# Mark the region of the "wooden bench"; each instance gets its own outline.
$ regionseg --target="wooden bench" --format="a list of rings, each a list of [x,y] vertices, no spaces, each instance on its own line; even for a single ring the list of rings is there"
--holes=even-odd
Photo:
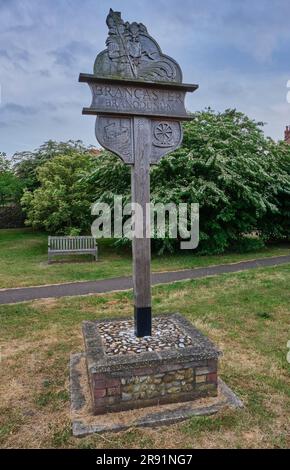
[[[53,256],[62,256],[66,255],[79,254],[90,254],[94,256],[96,261],[98,256],[98,249],[97,244],[95,238],[88,236],[75,236],[71,237],[57,236],[48,236],[48,263],[50,263]]]

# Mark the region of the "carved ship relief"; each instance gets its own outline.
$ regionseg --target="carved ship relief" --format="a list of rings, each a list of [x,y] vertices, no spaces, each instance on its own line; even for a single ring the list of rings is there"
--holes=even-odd
[[[134,164],[133,150],[132,127],[132,119],[128,118],[111,117],[103,116],[98,116],[96,122],[96,135],[99,142],[103,147],[111,151],[121,157],[126,164]]]

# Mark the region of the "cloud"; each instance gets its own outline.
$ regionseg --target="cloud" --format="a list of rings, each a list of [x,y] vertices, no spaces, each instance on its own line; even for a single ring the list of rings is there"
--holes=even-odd
[[[26,24],[28,25],[20,24],[16,25],[8,27],[9,28],[4,29],[4,33],[13,33],[22,34],[31,33],[38,29],[38,27],[37,23],[33,23],[31,24]]]
[[[50,55],[54,57],[54,63],[63,67],[71,67],[79,63],[80,59],[84,56],[89,56],[94,53],[94,49],[91,44],[84,41],[83,42],[79,41],[71,41],[71,42],[63,46],[49,52]]]
[[[3,58],[9,60],[10,58],[10,57],[7,51],[3,49],[0,49],[0,58]]]
[[[259,2],[251,0],[182,0],[157,0],[148,3],[143,0],[114,0],[111,4],[115,10],[121,11],[124,20],[143,22],[164,51],[179,62],[184,72],[184,81],[199,83],[200,89],[187,99],[187,106],[193,111],[209,105],[218,111],[234,106],[258,120],[267,121],[266,133],[275,138],[282,137],[285,123],[290,121],[290,105],[286,100],[286,84],[290,77],[289,45],[290,41],[289,14],[289,0],[264,0]],[[81,139],[90,145],[95,143],[93,118],[81,116],[81,109],[90,103],[91,96],[88,87],[78,83],[78,72],[92,72],[93,63],[98,52],[104,49],[107,32],[105,21],[109,8],[107,0],[72,0],[60,2],[56,0],[0,0],[0,78],[3,98],[5,102],[0,109],[0,134],[1,150],[11,153],[18,150],[34,148],[48,138],[63,140],[71,138]]]
[[[23,49],[15,49],[13,53],[14,56],[14,60],[18,61],[29,62],[31,61],[31,55],[27,50]]]
[[[38,71],[38,72],[41,77],[50,78],[51,76],[51,72],[49,70],[45,69],[42,69]]]
[[[35,107],[31,106],[27,106],[14,103],[8,103],[1,107],[1,114],[4,113],[16,115],[15,114],[26,116],[30,116],[36,114],[39,110]]]

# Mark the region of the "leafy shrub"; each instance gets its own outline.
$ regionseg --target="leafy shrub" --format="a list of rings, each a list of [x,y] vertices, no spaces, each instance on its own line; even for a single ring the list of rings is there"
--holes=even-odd
[[[290,146],[283,143],[276,143],[263,135],[263,123],[255,122],[236,110],[227,110],[220,114],[209,109],[193,114],[193,121],[184,124],[184,137],[182,147],[164,158],[151,171],[151,199],[153,203],[200,203],[200,253],[222,253],[227,250],[247,251],[262,247],[265,241],[289,239],[290,209]],[[131,200],[131,184],[130,167],[108,152],[104,152],[95,159],[79,143],[64,146],[64,155],[59,155],[60,148],[54,143],[41,150],[35,161],[42,162],[37,168],[33,191],[26,191],[21,201],[27,214],[27,224],[58,234],[68,234],[76,228],[81,232],[88,232],[92,221],[90,210],[91,204],[96,201],[109,203],[113,209],[114,195],[124,195],[124,204]],[[153,248],[161,252],[179,250],[179,240],[165,239],[153,239]],[[120,239],[119,244],[130,243]],[[258,234],[253,238],[252,233]]]
[[[228,249],[247,249],[263,245],[262,236],[270,238],[268,231],[276,230],[276,236],[285,231],[289,222],[285,222],[289,209],[290,172],[289,167],[289,149],[266,138],[262,130],[263,124],[255,122],[236,110],[227,110],[223,113],[216,113],[208,109],[194,114],[194,121],[184,124],[184,137],[182,147],[162,160],[151,172],[151,197],[153,203],[200,203],[200,242],[199,251],[203,253],[222,253]],[[96,198],[100,201],[110,203],[112,208],[114,194],[125,195],[126,201],[130,200],[130,169],[116,157],[104,152],[103,156],[97,160],[95,169],[89,177],[89,181],[96,186]],[[176,251],[179,245],[176,240],[167,239],[161,240],[154,240],[153,245],[160,251]],[[261,240],[251,241],[247,235],[257,231],[261,236]],[[275,227],[271,221],[275,220]]]
[[[78,233],[89,231],[91,222],[90,209],[92,201],[92,196],[89,190],[89,185],[82,180],[83,176],[89,173],[93,163],[92,157],[87,154],[80,154],[76,152],[69,155],[58,156],[38,168],[37,172],[37,176],[40,186],[33,192],[26,190],[22,198],[22,205],[27,215],[26,224],[36,228],[43,229],[52,234],[67,234],[77,229]]]

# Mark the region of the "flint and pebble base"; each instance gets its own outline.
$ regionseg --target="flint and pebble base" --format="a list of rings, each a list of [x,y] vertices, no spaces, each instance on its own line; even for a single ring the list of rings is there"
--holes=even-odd
[[[137,410],[94,416],[92,412],[88,380],[86,369],[86,360],[85,353],[80,353],[71,355],[70,364],[70,384],[71,406],[72,431],[74,436],[80,438],[96,433],[117,432],[124,431],[133,427],[156,427],[174,424],[195,416],[206,416],[215,414],[227,408],[241,409],[244,407],[243,403],[227,385],[219,378],[218,381],[218,396],[214,398],[207,398],[193,401],[182,404],[174,404],[158,406]]]
[[[152,348],[149,337],[148,348],[144,353],[142,348],[136,350],[129,341],[129,345],[133,351],[124,354],[121,350],[119,354],[111,355],[107,337],[105,332],[107,327],[108,333],[122,328],[125,320],[120,320],[101,322],[83,322],[83,332],[89,381],[93,406],[93,413],[97,415],[171,403],[181,403],[204,397],[217,396],[217,375],[219,352],[212,342],[198,331],[192,324],[183,317],[177,314],[160,316],[154,319],[156,326],[168,322],[169,326],[175,325],[178,339],[183,334],[185,343],[180,343],[177,338],[177,347],[168,340],[169,349],[156,348],[155,337],[152,338]]]

